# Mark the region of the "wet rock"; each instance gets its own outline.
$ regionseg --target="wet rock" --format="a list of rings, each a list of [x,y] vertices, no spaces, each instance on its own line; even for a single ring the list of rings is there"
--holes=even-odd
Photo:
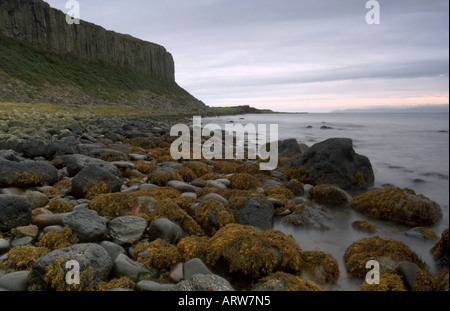
[[[144,190],[142,191],[149,190],[147,191],[152,190],[158,188],[159,188],[159,186],[152,184],[143,184],[139,186],[139,190]]]
[[[145,278],[153,278],[157,277],[158,271],[151,271],[147,269],[140,263],[131,259],[127,256],[123,254],[119,254],[114,261],[113,268],[113,272],[115,276],[120,277],[124,276],[128,277],[135,282],[137,282]]]
[[[449,238],[449,229],[445,229],[442,233],[441,237],[438,242],[434,245],[432,249],[430,250],[438,264],[440,266],[443,268],[447,268],[448,270],[449,264],[449,245],[450,247]]]
[[[223,189],[227,189],[227,186],[220,182],[218,182],[214,180],[207,180],[206,185],[206,186],[214,188]]]
[[[4,253],[8,252],[11,247],[9,241],[5,239],[1,238],[0,239],[0,255]]]
[[[63,225],[68,225],[72,230],[77,235],[81,243],[88,242],[96,242],[101,241],[106,239],[108,235],[107,222],[105,218],[98,215],[95,211],[86,209],[80,209],[62,218]]]
[[[31,220],[31,206],[28,200],[22,196],[12,195],[8,195],[0,194],[0,231],[8,231],[13,228],[30,224]]]
[[[75,154],[71,155],[67,155],[56,157],[54,160],[55,165],[59,168],[66,167],[68,173],[70,177],[72,177],[79,173],[82,169],[90,165],[92,165],[103,169],[116,176],[120,176],[120,171],[117,167],[110,163],[100,159],[92,158],[88,156],[80,154]]]
[[[294,202],[290,208],[292,213],[282,218],[284,222],[292,224],[296,226],[300,226],[314,229],[319,230],[330,230],[327,224],[331,216],[327,212],[327,211],[320,206],[316,206],[307,200],[301,199]]]
[[[106,193],[110,193],[119,192],[123,184],[122,180],[108,171],[102,168],[93,165],[89,165],[84,168],[73,178],[72,183],[71,189],[71,194],[77,197],[84,197],[93,195],[97,195]]]
[[[12,229],[11,232],[16,238],[20,238],[28,236],[33,238],[34,239],[38,236],[39,230],[39,229],[37,226],[33,225],[28,225],[30,226],[25,226],[17,227]]]
[[[296,139],[285,139],[287,140],[282,140],[278,141],[278,156],[284,158],[289,158],[297,155],[301,153],[301,151],[298,143]]]
[[[183,268],[184,264],[181,262],[177,264],[171,269],[171,270],[169,274],[169,278],[171,282],[176,283],[177,283],[183,280],[184,279],[183,272]]]
[[[273,223],[274,210],[270,203],[266,200],[262,198],[256,197],[244,197],[232,200],[227,204],[232,208],[237,210],[237,215],[235,215],[235,219],[237,223],[244,225],[249,225],[261,228],[262,229],[268,229],[272,227]]]
[[[420,268],[417,264],[406,261],[404,261],[399,264],[397,269],[404,282],[405,286],[410,290],[412,290],[417,280],[416,281],[417,274]]]
[[[259,280],[250,291],[280,291],[284,292],[289,291],[298,291],[302,292],[317,291],[322,291],[322,288],[309,280],[305,280],[300,277],[299,276],[282,272],[277,272],[269,275]]]
[[[103,241],[99,243],[108,253],[111,257],[112,261],[114,262],[117,257],[121,254],[126,254],[126,250],[120,245],[116,243],[109,241]]]
[[[170,289],[173,291],[234,291],[234,289],[228,281],[221,277],[217,275],[213,274],[206,275],[202,274],[198,274],[193,276],[192,276],[190,280],[184,280],[175,285]]]
[[[66,267],[67,261],[75,260],[79,263],[80,271],[80,285],[82,290],[86,290],[89,288],[94,288],[100,280],[106,280],[112,269],[113,263],[109,254],[103,247],[97,244],[90,243],[84,244],[83,243],[60,249],[55,250],[37,259],[32,265],[32,283],[41,285],[48,288],[62,290],[67,290],[73,287],[65,281],[65,277],[70,270],[70,266]],[[54,276],[49,278],[49,271],[53,272]],[[62,281],[56,281],[55,278],[59,279]],[[54,265],[60,266],[56,269]]]
[[[413,190],[396,188],[386,188],[368,192],[354,198],[351,202],[351,207],[369,217],[372,217],[377,219],[393,221],[411,226],[424,226],[433,225],[442,218],[442,211],[439,205],[435,202],[422,195],[417,195]]]
[[[32,209],[33,209],[45,206],[48,202],[48,197],[44,194],[38,191],[26,191],[25,196],[27,198],[31,205]]]
[[[0,187],[16,186],[17,187],[24,187],[42,185],[52,185],[58,181],[58,176],[57,169],[50,164],[44,161],[28,161],[18,162],[10,161],[0,158]]]
[[[352,198],[348,193],[336,186],[332,185],[318,185],[310,190],[309,194],[315,202],[322,204],[337,205],[341,205],[346,204],[350,202]]]
[[[213,274],[210,270],[201,259],[197,258],[194,258],[184,263],[183,267],[183,271],[184,279],[186,280],[190,280],[194,275],[201,274],[207,275],[209,274]]]
[[[140,291],[153,291],[157,292],[162,291],[170,291],[175,286],[172,284],[158,283],[158,282],[147,280],[142,280],[136,284],[136,288]]]
[[[178,240],[186,236],[185,231],[181,227],[170,220],[165,218],[160,218],[152,222],[148,228],[147,232],[150,240],[162,239],[167,241],[172,244],[177,244]]]
[[[439,238],[435,232],[431,229],[423,227],[415,227],[405,232],[405,235],[416,238],[426,240],[435,240],[439,239]]]
[[[176,180],[172,180],[168,182],[167,181],[167,186],[171,187],[181,192],[195,192],[197,188],[184,182]]]
[[[353,148],[353,143],[351,139],[339,138],[333,138],[314,145],[305,152],[291,161],[290,166],[293,168],[300,168],[304,170],[305,178],[304,182],[315,185],[324,184],[332,184],[337,185],[345,190],[352,189],[365,189],[373,185],[374,181],[374,175],[371,163],[367,157],[357,154]]]
[[[360,231],[371,233],[375,233],[377,230],[375,226],[370,222],[366,220],[358,220],[351,223],[352,228],[353,228]]]
[[[227,199],[220,195],[216,193],[209,193],[203,197],[202,200],[203,201],[209,200],[210,199],[214,199],[220,203],[221,203],[225,205],[228,201]]]
[[[285,186],[285,187],[293,192],[295,196],[302,196],[304,193],[304,187],[302,183],[295,179],[291,179]]]
[[[18,272],[14,272],[6,274],[0,277],[0,288],[3,288],[12,291],[26,291],[28,287],[29,282],[29,278],[28,277],[30,273],[29,271],[16,271]]]
[[[147,227],[147,221],[141,217],[133,216],[121,216],[123,217],[118,217],[112,220],[108,223],[109,233],[114,242],[118,244],[122,245],[131,241],[135,241],[140,240]]]
[[[32,223],[40,228],[42,228],[55,225],[64,226],[63,219],[66,216],[70,215],[72,213],[68,213],[54,214],[48,213],[50,214],[41,214],[33,217],[31,221]]]
[[[10,244],[11,244],[11,247],[21,246],[28,245],[32,243],[33,243],[34,239],[33,238],[29,236],[27,236],[13,240]]]
[[[44,234],[51,231],[55,230],[64,231],[64,228],[62,226],[58,225],[51,225],[53,226],[48,226],[42,229],[42,233],[44,233]]]

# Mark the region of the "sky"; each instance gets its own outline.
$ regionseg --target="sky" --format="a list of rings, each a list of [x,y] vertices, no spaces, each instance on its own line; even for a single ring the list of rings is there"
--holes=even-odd
[[[294,112],[326,112],[334,110],[372,106],[402,106],[449,103],[449,0],[379,0],[380,24],[367,24],[366,16],[374,7],[366,8],[366,0],[138,0],[78,0],[80,7],[80,18],[117,32],[126,34],[164,46],[174,57],[177,83],[208,106],[228,106],[249,105],[255,108]],[[53,7],[67,13],[66,0],[45,0]]]

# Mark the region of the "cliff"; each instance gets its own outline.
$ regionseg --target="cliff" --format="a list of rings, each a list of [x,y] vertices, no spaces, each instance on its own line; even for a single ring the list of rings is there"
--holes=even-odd
[[[54,103],[65,105],[125,105],[150,109],[163,112],[191,113],[201,111],[210,111],[207,106],[180,87],[175,81],[175,69],[173,57],[164,47],[129,36],[106,30],[101,27],[82,20],[80,24],[67,25],[65,13],[52,8],[43,0],[0,0],[0,102]]]
[[[62,12],[52,8],[42,0],[0,0],[0,33],[7,36],[23,40],[58,54],[71,54],[91,62],[97,62],[102,61],[110,64],[129,68],[133,70],[170,81],[175,81],[174,70],[174,62],[171,54],[163,47],[153,43],[147,42],[125,35],[106,30],[99,26],[83,21],[79,25],[73,24],[69,26],[66,22],[66,15]]]

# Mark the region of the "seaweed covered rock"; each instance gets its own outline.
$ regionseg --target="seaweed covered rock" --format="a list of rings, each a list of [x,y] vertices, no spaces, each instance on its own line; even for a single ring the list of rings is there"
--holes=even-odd
[[[321,204],[336,205],[341,205],[346,204],[350,202],[352,198],[349,194],[337,186],[333,185],[329,185],[323,184],[325,185],[319,185],[312,188],[309,193],[310,197],[316,202]]]
[[[57,169],[50,164],[44,161],[30,161],[28,160],[20,162],[10,161],[0,157],[0,187],[7,187],[11,186],[22,187],[36,186],[53,185],[58,181],[58,176]]]
[[[367,157],[357,154],[353,148],[353,143],[351,139],[341,138],[332,138],[312,146],[305,152],[293,159],[290,164],[290,168],[301,168],[303,172],[300,181],[314,185],[325,184],[335,184],[345,190],[354,189],[365,189],[373,185],[374,181],[374,175],[371,163]]]
[[[232,211],[221,203],[214,199],[209,199],[204,201],[203,201],[196,207],[195,212],[195,220],[206,230],[207,234],[212,235],[218,230],[228,224],[236,222],[235,221]]]
[[[302,196],[304,193],[304,187],[303,183],[302,183],[296,179],[292,179],[284,186],[288,189],[296,196]]]
[[[336,259],[330,254],[318,251],[307,251],[303,253],[302,277],[313,280],[319,283],[335,283],[338,279],[340,274],[339,265]]]
[[[379,272],[394,273],[401,262],[406,261],[417,264],[419,267],[424,268],[424,264],[418,256],[407,245],[402,242],[391,239],[375,236],[373,237],[365,238],[351,244],[347,249],[344,255],[344,261],[350,273],[355,276],[363,278],[367,274],[366,263],[371,260],[375,260],[379,262],[381,271]]]
[[[199,161],[191,161],[183,163],[182,168],[183,169],[189,169],[195,174],[196,178],[199,178],[211,173],[212,173],[212,169],[206,165],[206,164]]]
[[[104,248],[97,244],[87,243],[89,244],[78,244],[65,248],[55,250],[37,259],[32,265],[32,278],[30,282],[43,289],[49,289],[61,291],[76,290],[92,290],[101,281],[106,279],[111,271],[113,264],[110,256]],[[80,284],[69,284],[66,281],[66,275],[73,267],[68,262],[73,260],[78,262],[80,270]]]
[[[431,250],[431,252],[436,260],[440,266],[449,268],[449,229],[445,229],[447,230],[444,230],[439,241],[435,244]]]
[[[382,292],[391,291],[406,291],[402,278],[399,275],[390,273],[382,273],[380,276],[380,280],[379,284],[373,283],[375,284],[369,284],[366,282],[364,282],[361,288],[361,291],[384,291]]]
[[[298,276],[291,274],[283,272],[276,272],[262,278],[252,287],[251,291],[309,291],[323,291],[323,289],[318,285],[308,280],[305,280]]]
[[[300,270],[302,259],[302,251],[293,238],[279,231],[272,231],[259,232],[255,227],[236,224],[229,224],[218,231],[208,242],[205,249],[207,257],[207,262],[213,266],[223,264],[228,268],[229,272],[235,272],[242,275],[257,278],[279,270],[297,272]]]
[[[149,181],[153,184],[160,186],[165,186],[167,182],[171,181],[172,180],[180,180],[180,182],[182,178],[177,174],[173,168],[169,167],[162,167],[153,171],[149,176]]]
[[[260,186],[261,184],[259,180],[255,177],[247,173],[237,173],[232,176],[230,182],[231,180],[231,187],[232,189],[245,190],[252,190]]]
[[[375,226],[370,222],[366,220],[356,220],[351,223],[352,229],[353,227],[356,231],[357,230],[369,233],[375,233],[377,230]]]
[[[157,201],[150,195],[152,193],[148,191],[139,191],[131,193],[120,193],[104,194],[96,196],[90,203],[90,208],[96,211],[100,216],[114,216],[112,217],[124,216],[128,214],[149,214],[151,209],[155,206]]]
[[[100,194],[119,192],[123,184],[122,180],[116,176],[104,169],[93,165],[89,165],[84,168],[73,178],[72,183],[71,194],[77,197],[85,197],[96,196]]]
[[[158,239],[150,243],[142,242],[137,244],[134,250],[133,254],[133,258],[144,265],[144,267],[148,268],[165,269],[170,269],[174,265],[181,261],[181,256],[178,251],[178,249],[167,241],[160,239]]]
[[[71,246],[80,242],[76,234],[74,234],[69,226],[65,226],[63,230],[52,230],[44,234],[36,246],[46,248],[50,250],[54,250]]]
[[[3,268],[15,270],[31,270],[33,263],[39,258],[49,252],[49,249],[42,247],[38,247],[30,245],[22,245],[11,248],[8,252],[8,257],[3,264]]]
[[[291,199],[295,197],[294,193],[289,189],[287,187],[281,186],[275,186],[273,187],[269,187],[265,189],[265,193],[267,197],[271,197],[277,199],[286,203]]]
[[[394,221],[398,223],[405,224],[411,226],[424,226],[433,225],[442,218],[442,211],[440,207],[437,203],[422,195],[417,195],[412,189],[403,189],[390,187],[371,191],[354,198],[351,202],[351,207],[369,217],[384,220]]]
[[[227,203],[227,207],[233,212],[236,222],[243,225],[249,225],[253,226],[258,227],[264,230],[271,228],[273,224],[274,210],[273,206],[266,200],[262,198],[258,197],[234,197]]]
[[[285,223],[289,223],[298,226],[319,230],[329,230],[328,221],[332,216],[328,214],[328,210],[324,207],[313,204],[312,202],[308,200],[303,198],[299,198],[291,202],[284,207],[284,211],[290,213],[282,218]],[[277,214],[284,213],[281,211],[277,210]]]
[[[206,245],[210,237],[202,236],[198,236],[192,235],[190,236],[186,236],[179,240],[176,246],[182,258],[183,262],[186,262],[192,259],[197,258],[202,258],[202,259],[206,258]]]
[[[8,195],[0,194],[0,231],[8,231],[13,228],[21,226],[25,226],[30,224],[32,215],[31,211],[31,207],[30,203],[25,197],[16,195]]]

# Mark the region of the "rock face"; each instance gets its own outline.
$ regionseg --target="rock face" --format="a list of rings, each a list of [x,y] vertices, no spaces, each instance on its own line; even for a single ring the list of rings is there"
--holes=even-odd
[[[315,185],[324,184],[330,184],[337,185],[345,190],[354,189],[364,189],[374,184],[374,175],[371,163],[367,157],[357,154],[353,148],[353,143],[351,139],[341,138],[333,138],[314,145],[305,152],[294,159],[291,163],[291,167],[296,168],[302,168],[304,171],[305,179],[303,182]]]
[[[70,25],[66,23],[66,15],[62,12],[52,8],[42,0],[6,0],[0,2],[0,34],[26,41],[56,53],[64,55],[71,54],[91,62],[104,62],[153,76],[166,81],[175,81],[173,56],[163,47],[153,43],[147,42],[125,35],[106,30],[99,26],[83,21],[78,25]]]

